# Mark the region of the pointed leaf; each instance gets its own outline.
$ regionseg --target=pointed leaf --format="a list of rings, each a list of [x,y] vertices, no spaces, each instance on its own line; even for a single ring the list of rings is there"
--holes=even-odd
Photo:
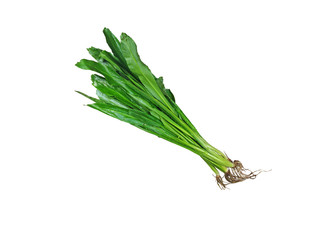
[[[109,70],[108,72],[107,66],[99,62],[92,61],[92,60],[83,59],[76,63],[76,66],[82,69],[87,70],[91,70],[101,74],[105,76],[108,75]]]
[[[116,57],[120,60],[121,64],[125,67],[127,67],[127,65],[124,57],[121,51],[121,49],[120,42],[108,28],[104,28],[103,32],[105,36],[107,42],[115,57]]]
[[[100,54],[99,57],[103,59],[109,63],[115,68],[113,69],[121,70],[121,67],[118,66],[122,64],[120,64],[118,59],[113,56],[110,52],[104,51],[102,51],[98,54]]]
[[[150,94],[167,106],[170,110],[174,112],[174,110],[162,92],[158,85],[154,76],[151,72],[149,68],[142,62],[139,55],[137,51],[137,47],[135,43],[129,36],[122,32],[121,37],[121,50],[126,60],[128,66],[131,72],[137,76],[142,83],[146,88]]]
[[[91,47],[87,49],[89,53],[93,58],[99,62],[103,62],[103,60],[100,56],[100,54],[103,50],[93,47]]]
[[[79,91],[74,91],[85,97],[95,102],[100,102],[100,100],[87,95]]]

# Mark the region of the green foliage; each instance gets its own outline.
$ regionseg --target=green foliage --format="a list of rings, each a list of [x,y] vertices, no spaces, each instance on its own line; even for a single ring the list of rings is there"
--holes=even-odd
[[[137,50],[137,46],[133,40],[125,33],[121,33],[121,41],[118,40],[109,29],[105,28],[103,32],[110,48],[111,52],[92,47],[88,48],[88,52],[95,60],[82,59],[75,66],[85,70],[90,70],[97,73],[91,76],[92,84],[96,89],[97,99],[77,91],[80,94],[95,102],[87,105],[90,107],[110,116],[130,124],[136,127],[187,149],[197,154],[204,159],[204,160],[217,175],[218,170],[225,172],[227,168],[233,166],[226,156],[220,151],[213,147],[204,140],[190,121],[175,102],[175,98],[171,91],[165,88],[162,77],[155,77],[147,65],[142,62]]]

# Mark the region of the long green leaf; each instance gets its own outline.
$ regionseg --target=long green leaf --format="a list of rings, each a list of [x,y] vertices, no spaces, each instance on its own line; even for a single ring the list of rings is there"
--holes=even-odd
[[[107,81],[111,84],[120,84],[124,86],[131,83],[130,82],[117,73],[117,72],[110,64],[106,63],[92,61],[92,60],[83,59],[76,63],[76,66],[82,69],[86,70],[90,70],[99,73],[105,77],[106,81]]]
[[[139,55],[137,51],[137,47],[135,43],[129,36],[122,32],[121,37],[121,50],[126,60],[128,66],[132,73],[136,75],[149,92],[149,93],[168,107],[171,111],[176,112],[171,105],[162,92],[149,68],[142,62]]]
[[[102,101],[98,99],[87,95],[88,94],[83,93],[79,91],[74,91],[85,97],[89,99],[94,102],[99,103],[97,102],[101,102]]]
[[[121,51],[121,47],[120,42],[108,28],[104,28],[103,32],[105,36],[107,42],[115,57],[117,57],[120,61],[122,66],[126,68],[127,68],[127,64],[125,59]]]
[[[76,63],[77,68],[78,67],[81,68],[81,69],[94,71],[101,74],[105,76],[107,76],[109,75],[109,71],[107,67],[108,66],[99,62],[92,61],[92,60],[83,59]]]
[[[106,99],[112,98],[115,99],[124,105],[128,107],[135,108],[135,105],[131,102],[129,97],[126,96],[124,92],[123,93],[105,85],[98,81],[97,82],[97,78],[94,76],[93,75],[92,80],[93,84],[98,91],[99,91],[100,95],[99,97],[102,97]],[[109,97],[106,97],[107,96]]]
[[[158,119],[150,115],[135,109],[126,109],[108,104],[100,103],[95,103],[91,104],[88,104],[88,106],[96,109],[108,115],[136,126],[144,127],[146,125],[158,127],[163,127],[163,126],[162,122]]]
[[[88,48],[87,50],[92,57],[99,62],[103,62],[104,61],[103,58],[100,57],[100,54],[103,50],[93,47]]]
[[[152,134],[176,144],[189,150],[201,156],[201,155],[205,153],[202,149],[187,142],[179,138],[174,134],[164,128],[162,123],[160,120],[156,119],[151,116],[140,112],[135,110],[130,110],[106,104],[96,103],[92,104],[88,104],[88,106],[120,120],[126,122]]]

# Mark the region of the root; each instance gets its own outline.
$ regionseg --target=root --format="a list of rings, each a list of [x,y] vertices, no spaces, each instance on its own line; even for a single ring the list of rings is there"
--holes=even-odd
[[[216,176],[216,180],[219,187],[223,190],[227,188],[226,186],[233,183],[241,182],[247,179],[255,179],[257,175],[264,171],[260,170],[252,171],[248,169],[244,168],[241,162],[237,160],[233,161],[229,159],[234,165],[234,167],[228,169],[223,178],[219,175]],[[225,179],[226,181],[223,180]]]
[[[216,180],[217,184],[221,190],[225,190],[227,188],[226,185],[227,185],[223,180],[223,179],[220,175],[216,175]]]
[[[257,175],[261,173],[262,172],[261,170],[255,171],[253,172],[243,167],[242,163],[240,161],[236,160],[232,163],[234,163],[234,167],[233,168],[229,168],[224,177],[230,183],[234,183],[241,182],[247,179],[255,179]]]

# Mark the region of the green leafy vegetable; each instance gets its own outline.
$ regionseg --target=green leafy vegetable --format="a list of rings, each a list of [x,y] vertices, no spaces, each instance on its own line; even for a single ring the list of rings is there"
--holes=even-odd
[[[107,51],[92,47],[87,49],[89,53],[96,61],[84,59],[80,60],[75,66],[85,70],[90,70],[96,73],[91,76],[92,84],[96,89],[96,94],[98,98],[94,98],[78,91],[77,92],[95,103],[88,104],[88,106],[110,116],[126,122],[143,130],[187,149],[199,155],[209,166],[215,174],[218,185],[223,189],[229,184],[255,178],[258,173],[245,169],[239,161],[232,161],[228,156],[212,146],[199,134],[197,130],[175,102],[175,98],[173,94],[170,90],[165,88],[162,77],[155,77],[147,65],[143,63],[138,53],[137,46],[130,36],[124,33],[121,34],[121,41],[118,40],[109,29],[105,28],[103,32],[112,53]],[[221,178],[221,172],[225,174]]]

